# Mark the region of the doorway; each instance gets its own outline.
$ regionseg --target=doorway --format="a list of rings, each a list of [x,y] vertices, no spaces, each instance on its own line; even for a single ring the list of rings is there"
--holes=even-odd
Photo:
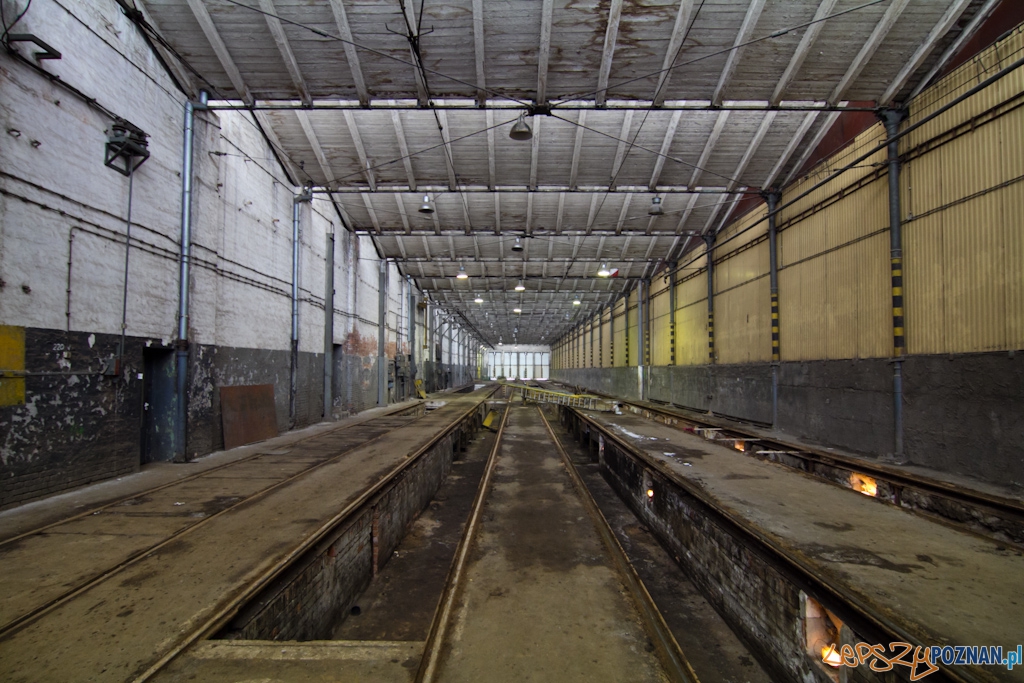
[[[141,464],[172,461],[174,457],[174,417],[176,405],[175,386],[175,355],[173,349],[155,348],[143,348],[143,416],[141,454]]]

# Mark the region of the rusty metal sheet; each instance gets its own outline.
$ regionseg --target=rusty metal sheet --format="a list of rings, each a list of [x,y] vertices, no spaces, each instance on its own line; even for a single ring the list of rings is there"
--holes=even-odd
[[[220,387],[221,410],[225,449],[230,449],[235,447],[278,436],[277,420],[274,399],[274,387],[270,384],[264,385],[230,386]]]

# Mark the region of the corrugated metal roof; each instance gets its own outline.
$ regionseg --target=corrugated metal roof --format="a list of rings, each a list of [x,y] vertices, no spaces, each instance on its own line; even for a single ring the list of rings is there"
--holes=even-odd
[[[985,0],[507,0],[500,2],[382,0],[134,0],[155,32],[203,77],[184,86],[211,90],[217,105],[253,108],[294,177],[333,199],[353,229],[374,235],[380,250],[444,307],[461,310],[485,337],[496,316],[509,316],[514,301],[523,303],[515,323],[519,343],[548,343],[563,329],[681,255],[688,234],[719,230],[740,197],[786,179],[833,110],[849,101],[898,102],[928,74]],[[508,131],[523,112],[534,133],[531,141],[511,140]],[[600,264],[619,269],[619,278],[596,278]],[[425,195],[436,205],[432,216],[417,211]],[[665,214],[653,219],[647,212],[657,195]],[[467,282],[454,279],[461,266],[471,277]],[[512,288],[521,277],[528,289],[520,294]],[[516,236],[525,248],[513,252]]]

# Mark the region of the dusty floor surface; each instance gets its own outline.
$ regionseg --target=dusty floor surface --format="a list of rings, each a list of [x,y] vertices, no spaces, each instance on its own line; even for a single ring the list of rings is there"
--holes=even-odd
[[[454,461],[451,470],[435,498],[412,524],[393,555],[357,602],[359,613],[350,615],[334,629],[333,638],[337,640],[362,641],[424,641],[427,637],[450,567],[472,507],[489,453],[496,437],[492,431],[480,430],[464,452]]]
[[[1024,554],[1016,548],[966,532],[956,530],[853,491],[837,487],[776,464],[765,462],[635,415],[594,414],[590,416],[666,465],[676,477],[715,499],[717,505],[760,529],[776,548],[813,567],[817,574],[843,592],[848,592],[872,610],[897,623],[924,644],[1015,646],[1024,641]],[[984,673],[1006,680],[1024,680],[1024,670],[986,667]]]
[[[558,423],[556,414],[549,414],[548,419],[560,441],[571,457],[578,471],[663,616],[698,678],[706,683],[770,683],[771,679],[721,617],[700,593],[673,558],[617,495],[601,474],[600,464]]]
[[[472,408],[481,398],[452,396],[447,405],[411,423],[389,428],[386,441],[363,443],[340,458],[246,504],[227,510],[118,570],[34,620],[0,638],[0,681],[125,681],[143,672],[231,602],[232,598],[266,572],[360,494],[406,460],[406,456],[444,430],[454,417]],[[3,569],[5,585],[19,587],[3,591],[11,615],[29,604],[39,604],[56,591],[79,579],[78,563],[88,561],[96,568],[122,557],[131,536],[146,528],[143,522],[155,517],[163,530],[199,512],[210,513],[255,486],[251,478],[265,479],[337,450],[346,441],[345,430],[327,431],[286,452],[269,452],[266,470],[222,478],[222,488],[189,487],[189,497],[156,495],[126,512],[114,510],[95,517],[134,518],[126,528],[95,529],[88,534],[96,539],[88,551],[69,543],[70,538],[83,541],[80,534],[49,533],[44,537],[49,543],[23,555],[18,542],[6,545],[0,561],[11,560]],[[38,588],[27,600],[22,594],[30,584]],[[88,552],[97,552],[103,561],[88,558]]]
[[[665,677],[634,607],[582,503],[573,488],[536,408],[512,407],[490,491],[482,515],[482,523],[466,569],[465,581],[450,631],[449,647],[441,666],[440,681],[588,681],[662,681]]]

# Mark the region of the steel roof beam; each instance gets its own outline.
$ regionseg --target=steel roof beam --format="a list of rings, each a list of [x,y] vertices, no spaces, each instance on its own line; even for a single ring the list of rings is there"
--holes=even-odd
[[[245,83],[238,68],[219,33],[205,5],[203,0],[186,0],[202,31],[210,44],[236,92],[247,106],[251,107],[255,104],[255,100]]]
[[[308,106],[313,102],[307,86],[282,25],[277,16],[278,12],[272,0],[259,0],[266,22],[281,55],[283,61],[295,86],[300,98],[304,105]]]
[[[728,53],[725,66],[721,74],[712,99],[713,104],[721,104],[724,99],[724,93],[737,67],[744,48],[740,47],[750,40],[764,7],[765,0],[752,0],[749,6],[734,43],[734,48]]]
[[[673,73],[670,69],[673,65],[688,29],[693,8],[694,0],[681,0],[676,19],[663,62],[662,68],[652,100],[655,105],[660,107],[664,102],[666,92]]]
[[[839,102],[859,76],[908,5],[909,0],[893,0],[888,8],[855,58],[842,78],[833,90],[827,101],[831,104]]]
[[[925,60],[931,53],[940,39],[946,35],[970,4],[972,0],[956,0],[932,29],[926,38],[892,81],[879,101],[880,105],[890,104]]]
[[[595,102],[598,107],[603,107],[607,97],[608,82],[617,38],[617,33],[621,17],[622,5],[622,0],[611,0],[608,17],[598,81],[598,91],[595,98]]]

